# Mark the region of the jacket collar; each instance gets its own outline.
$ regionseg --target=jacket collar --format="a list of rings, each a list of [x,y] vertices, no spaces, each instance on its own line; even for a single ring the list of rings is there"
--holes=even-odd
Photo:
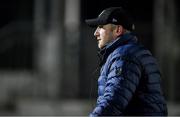
[[[98,52],[98,54],[100,61],[100,65],[99,63],[100,67],[106,62],[106,60],[110,53],[111,53],[118,47],[126,44],[130,42],[137,42],[137,40],[136,36],[135,36],[131,33],[125,33],[125,34],[119,37],[112,42],[108,44],[102,49],[101,48]]]

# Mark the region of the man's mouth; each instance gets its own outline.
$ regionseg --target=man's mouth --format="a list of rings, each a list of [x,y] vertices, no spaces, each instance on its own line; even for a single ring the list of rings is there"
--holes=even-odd
[[[98,43],[101,39],[99,38],[97,38]]]
[[[97,43],[101,42],[100,41],[100,39],[97,39]]]

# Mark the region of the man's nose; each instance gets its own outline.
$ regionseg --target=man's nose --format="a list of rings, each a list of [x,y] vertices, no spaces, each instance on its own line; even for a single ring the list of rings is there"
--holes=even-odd
[[[96,38],[99,34],[99,28],[97,28],[94,33],[94,35]]]

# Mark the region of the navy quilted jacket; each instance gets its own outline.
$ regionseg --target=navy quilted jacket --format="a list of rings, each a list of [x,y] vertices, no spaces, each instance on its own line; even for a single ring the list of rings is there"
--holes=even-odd
[[[167,115],[167,108],[166,104],[161,88],[161,77],[155,58],[153,58],[151,53],[145,48],[137,42],[137,38],[130,33],[127,33],[108,45],[100,51],[101,59],[101,69],[100,76],[98,80],[98,95],[97,104],[90,116],[107,116],[112,115],[110,116],[117,115],[145,115],[149,116],[152,115],[159,116],[163,116]]]

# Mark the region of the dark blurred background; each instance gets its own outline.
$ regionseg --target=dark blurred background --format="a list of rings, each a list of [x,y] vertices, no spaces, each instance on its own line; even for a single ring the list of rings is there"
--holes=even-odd
[[[96,17],[104,8],[112,6],[121,6],[125,8],[132,17],[136,28],[134,32],[138,37],[140,42],[144,44],[147,48],[151,50],[153,54],[157,59],[162,73],[162,84],[164,89],[166,99],[168,103],[169,115],[180,115],[180,93],[177,92],[180,87],[179,71],[180,67],[180,27],[179,29],[180,21],[179,9],[180,5],[179,0],[93,0],[1,0],[0,3],[0,85],[0,115],[67,115],[86,116],[93,109],[96,100],[97,92],[97,86],[98,72],[96,69],[98,64],[97,49],[96,41],[93,35],[95,29],[90,29],[83,20]]]

